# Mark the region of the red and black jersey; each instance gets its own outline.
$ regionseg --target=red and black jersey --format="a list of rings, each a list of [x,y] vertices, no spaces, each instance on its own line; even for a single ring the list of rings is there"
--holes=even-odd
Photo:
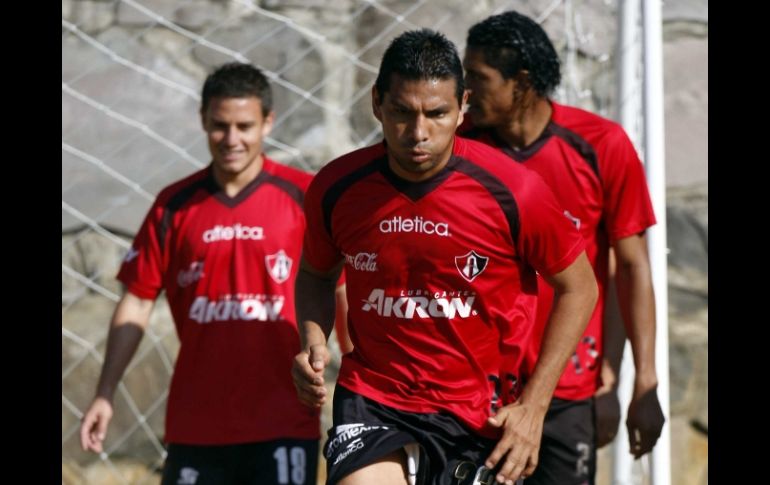
[[[262,441],[280,438],[314,439],[319,437],[318,413],[298,402],[290,373],[293,358],[300,350],[294,303],[294,288],[306,223],[302,205],[311,176],[267,159],[259,175],[232,199],[215,183],[210,166],[164,189],[150,210],[117,276],[130,292],[142,298],[152,299],[165,290],[181,344],[169,392],[166,420],[166,442],[211,445]]]
[[[583,250],[584,242],[558,206],[550,190],[537,174],[510,163],[497,151],[481,143],[456,137],[452,156],[444,169],[429,180],[417,183],[398,178],[389,167],[384,143],[358,150],[329,163],[319,172],[308,190],[305,206],[308,224],[302,256],[317,270],[328,271],[343,259],[347,278],[348,320],[354,351],[344,356],[337,383],[361,395],[400,410],[424,413],[449,412],[480,433],[493,436],[497,433],[484,427],[486,419],[499,404],[501,388],[501,351],[513,359],[522,359],[522,344],[530,337],[537,287],[534,270],[550,274],[564,270]]]
[[[552,189],[559,203],[586,240],[586,252],[595,272],[599,288],[599,300],[587,328],[556,389],[555,397],[574,400],[588,398],[594,394],[599,384],[602,353],[602,326],[605,304],[604,298],[608,274],[608,253],[610,244],[620,239],[640,233],[655,223],[655,219],[642,165],[633,146],[621,126],[614,122],[580,109],[551,102],[553,110],[551,119],[540,137],[526,148],[516,151],[499,138],[492,129],[475,127],[469,122],[459,128],[462,135],[494,146],[514,160],[537,172]],[[537,331],[525,363],[524,374],[530,373],[538,357],[544,328],[552,305],[553,293],[549,285],[540,280],[540,294]]]

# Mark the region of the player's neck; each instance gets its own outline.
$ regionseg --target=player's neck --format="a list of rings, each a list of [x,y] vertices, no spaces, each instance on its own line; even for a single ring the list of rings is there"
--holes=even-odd
[[[229,197],[234,197],[257,177],[261,171],[264,165],[264,157],[261,155],[254,160],[241,171],[237,173],[225,171],[217,167],[215,163],[213,166],[213,175],[217,184],[225,193]]]
[[[547,98],[537,96],[530,102],[526,102],[512,114],[511,118],[508,124],[498,126],[495,130],[498,136],[508,144],[511,148],[518,149],[523,149],[529,146],[540,137],[550,121],[553,110],[551,105]]]

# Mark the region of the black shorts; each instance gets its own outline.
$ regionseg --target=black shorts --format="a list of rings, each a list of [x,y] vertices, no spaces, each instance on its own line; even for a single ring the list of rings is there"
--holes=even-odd
[[[477,435],[452,416],[441,413],[412,413],[398,410],[378,403],[337,385],[333,400],[333,426],[328,432],[328,440],[324,448],[324,455],[327,461],[327,484],[334,484],[347,475],[411,443],[420,444],[420,464],[417,483],[427,485],[443,485],[472,482],[473,476],[492,451],[497,442]],[[494,480],[494,472],[487,470],[484,474],[492,477],[491,484]],[[457,476],[465,476],[465,480],[458,480]]]
[[[524,485],[593,485],[595,480],[596,466],[596,454],[595,411],[593,398],[575,401],[553,398],[546,416],[539,456],[539,463],[533,475],[524,481]]]
[[[215,485],[233,484],[256,485],[315,485],[317,477],[318,455],[319,440],[280,439],[271,441],[219,446],[205,446],[174,444],[169,444],[161,484],[166,485]]]

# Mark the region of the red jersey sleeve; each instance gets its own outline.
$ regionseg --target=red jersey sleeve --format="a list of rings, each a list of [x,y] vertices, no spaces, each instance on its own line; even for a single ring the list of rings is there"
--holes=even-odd
[[[524,259],[541,274],[552,275],[561,271],[571,264],[585,248],[585,243],[579,232],[564,213],[551,190],[540,176],[534,172],[530,171],[521,191],[515,194],[519,212],[520,227],[518,241],[518,250]]]
[[[161,291],[163,284],[163,265],[162,244],[160,240],[163,214],[163,206],[157,199],[146,216],[144,221],[121,265],[117,279],[126,285],[127,290],[138,297],[145,299],[155,299]]]
[[[307,222],[307,226],[304,237],[303,250],[303,258],[315,269],[325,273],[335,267],[342,258],[341,254],[333,241],[329,231],[331,214],[324,214],[323,199],[327,189],[317,176],[311,183],[305,196],[304,207]]]
[[[643,166],[630,140],[622,128],[616,124],[616,129],[611,131],[599,151],[600,171],[604,188],[605,208],[604,216],[610,241],[613,242],[642,232],[656,222],[647,185]]]

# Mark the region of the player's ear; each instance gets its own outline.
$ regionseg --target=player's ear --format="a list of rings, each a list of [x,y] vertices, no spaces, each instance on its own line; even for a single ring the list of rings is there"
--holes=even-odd
[[[381,122],[382,120],[381,115],[381,111],[380,106],[382,101],[375,85],[372,88],[372,107],[373,113],[376,119]]]
[[[275,117],[275,113],[271,110],[264,118],[262,128],[262,136],[268,136],[272,130]]]
[[[462,100],[460,104],[459,114],[456,125],[456,128],[460,126],[464,120],[464,115],[469,95],[469,90],[465,89],[462,96]]]
[[[521,69],[513,78],[514,82],[513,91],[514,101],[515,103],[525,107],[530,105],[534,102],[537,93],[534,89],[529,76],[529,71],[525,69]]]

